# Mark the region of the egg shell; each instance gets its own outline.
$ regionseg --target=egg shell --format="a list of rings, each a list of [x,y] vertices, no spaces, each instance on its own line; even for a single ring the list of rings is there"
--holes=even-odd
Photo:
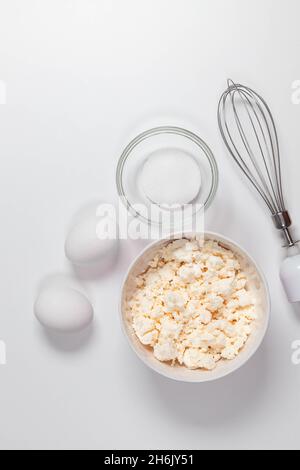
[[[81,330],[88,326],[93,321],[93,308],[91,304],[85,296],[75,289],[62,287],[51,287],[43,290],[39,295],[35,304],[34,310],[37,318],[44,327],[61,332],[73,332]]]
[[[67,258],[75,265],[83,265],[97,262],[104,258],[113,252],[117,245],[117,237],[114,239],[101,239],[97,234],[97,229],[100,219],[95,216],[92,215],[84,217],[75,224],[68,233],[65,245],[65,253]],[[107,219],[108,223],[113,223],[113,220]]]

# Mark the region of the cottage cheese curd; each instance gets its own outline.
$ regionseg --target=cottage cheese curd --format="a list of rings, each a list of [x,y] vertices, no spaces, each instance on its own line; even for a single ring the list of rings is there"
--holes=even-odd
[[[212,240],[201,243],[197,241],[177,240],[162,248],[150,263],[146,271],[136,278],[136,286],[127,306],[129,315],[132,320],[134,330],[141,343],[153,349],[154,355],[159,361],[182,365],[190,369],[214,370],[220,360],[233,360],[244,346],[252,332],[256,316],[255,299],[248,289],[247,278],[236,255],[217,242]]]

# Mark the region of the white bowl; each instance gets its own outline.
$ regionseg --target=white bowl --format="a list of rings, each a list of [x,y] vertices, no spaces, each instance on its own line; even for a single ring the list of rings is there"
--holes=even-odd
[[[211,371],[197,370],[190,370],[183,366],[178,365],[172,366],[167,363],[162,363],[155,358],[152,349],[141,344],[134,331],[132,325],[132,319],[126,315],[126,310],[125,306],[134,286],[134,278],[145,270],[149,262],[163,245],[170,243],[170,239],[166,239],[154,242],[150,245],[138,256],[129,269],[122,288],[120,313],[124,332],[137,356],[149,367],[160,374],[171,379],[179,381],[197,383],[212,381],[227,376],[241,367],[253,356],[260,346],[265,336],[269,324],[270,308],[270,298],[267,283],[263,274],[255,261],[238,244],[219,234],[210,232],[206,232],[203,237],[207,240],[211,239],[221,243],[234,252],[238,257],[243,268],[247,274],[249,282],[249,288],[254,294],[257,300],[257,308],[258,318],[255,322],[255,326],[254,330],[240,354],[234,360],[230,361],[223,360],[219,362],[215,370]],[[185,234],[185,238],[194,239],[199,234]],[[181,238],[181,236],[177,237],[175,234],[175,239]]]

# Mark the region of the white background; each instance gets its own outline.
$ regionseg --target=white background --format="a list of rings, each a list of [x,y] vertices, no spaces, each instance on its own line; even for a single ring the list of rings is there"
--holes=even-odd
[[[300,106],[291,104],[292,83],[300,77],[300,0],[25,0],[0,0],[0,78],[7,84],[7,105],[0,105],[0,258],[1,262],[0,337],[7,345],[7,366],[0,366],[0,449],[24,449],[136,449],[299,448],[299,411],[300,369],[291,363],[291,342],[300,338],[300,307],[287,304],[278,276],[279,260],[284,254],[265,209],[247,188],[224,150],[217,127],[216,112],[218,99],[229,77],[253,87],[266,97],[277,120],[282,149],[286,194],[297,232],[300,222],[299,202]],[[129,263],[142,248],[139,242],[122,242],[118,263],[101,276],[79,273],[95,308],[96,320],[92,330],[79,337],[65,340],[46,333],[33,317],[33,304],[40,281],[54,273],[73,273],[64,258],[63,245],[69,222],[76,211],[91,200],[116,201],[115,170],[120,153],[131,138],[152,124],[179,124],[195,131],[210,144],[219,164],[221,181],[217,197],[206,218],[207,229],[219,231],[241,243],[261,265],[269,281],[273,305],[270,328],[262,348],[242,370],[219,382],[202,385],[186,385],[169,381],[150,371],[134,356],[120,330],[118,315],[118,298],[122,280]]]

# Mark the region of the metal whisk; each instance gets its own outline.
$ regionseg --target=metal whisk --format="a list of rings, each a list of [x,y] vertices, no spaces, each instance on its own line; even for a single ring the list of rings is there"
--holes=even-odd
[[[288,247],[293,247],[295,243],[289,230],[292,224],[291,219],[285,205],[282,186],[280,152],[277,132],[274,120],[269,107],[263,98],[250,88],[233,82],[229,80],[227,89],[221,97],[218,110],[218,118],[220,130],[224,141],[231,155],[263,199],[270,210],[276,228],[282,230]]]
[[[281,173],[281,163],[278,136],[273,116],[268,105],[263,98],[252,89],[229,80],[227,89],[223,94],[220,100],[218,110],[218,120],[221,133],[228,150],[240,168],[260,195],[269,209],[276,228],[282,230],[286,243],[286,247],[292,248],[298,243],[293,238],[289,229],[292,223],[289,213],[286,208],[283,193]],[[300,302],[300,256],[299,251],[289,250],[288,256],[282,263],[280,274],[290,302]]]

